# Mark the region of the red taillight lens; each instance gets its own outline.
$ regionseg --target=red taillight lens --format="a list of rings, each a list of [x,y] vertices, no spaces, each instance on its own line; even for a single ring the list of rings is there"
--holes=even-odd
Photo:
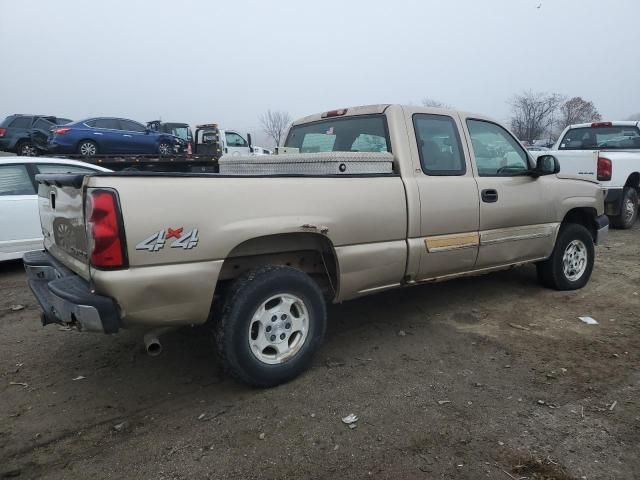
[[[6,133],[6,129],[4,128],[0,128],[0,137],[4,137],[5,133]]]
[[[63,135],[70,131],[72,129],[70,128],[58,128],[54,130],[54,133],[58,135]]]
[[[86,213],[88,231],[90,243],[90,256],[91,264],[96,267],[102,267],[113,268],[126,266],[125,258],[119,220],[118,202],[114,192],[105,190],[89,192]]]
[[[612,174],[612,163],[610,159],[599,156],[597,164],[597,179],[600,181],[607,181],[611,180]]]

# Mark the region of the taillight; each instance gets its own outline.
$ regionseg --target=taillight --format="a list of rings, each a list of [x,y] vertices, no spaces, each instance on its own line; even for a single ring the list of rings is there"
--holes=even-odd
[[[608,127],[612,126],[612,122],[593,122],[592,124],[591,122],[591,127]]]
[[[610,159],[599,156],[597,164],[597,179],[600,181],[607,181],[611,180],[612,174],[612,163]]]
[[[126,266],[126,256],[122,237],[123,233],[119,217],[118,202],[115,192],[108,190],[89,190],[87,198],[86,216],[87,220],[87,230],[89,238],[89,253],[91,264],[96,267],[107,268],[117,268]]]
[[[63,135],[67,133],[67,132],[71,130],[71,128],[58,128],[54,130],[54,133],[58,135]]]
[[[4,137],[5,133],[6,133],[6,129],[4,128],[0,128],[0,137]]]

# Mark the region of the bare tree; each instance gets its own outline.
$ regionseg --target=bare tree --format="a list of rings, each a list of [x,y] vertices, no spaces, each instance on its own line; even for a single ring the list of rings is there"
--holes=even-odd
[[[452,106],[441,101],[429,98],[425,98],[421,100],[421,102],[422,106],[436,108],[441,108],[450,109],[453,107]]]
[[[268,110],[266,113],[262,114],[259,118],[260,123],[264,132],[275,142],[276,146],[279,146],[282,138],[292,119],[288,112],[280,111],[274,111]]]
[[[560,116],[558,122],[559,129],[562,130],[569,125],[594,121],[599,121],[602,117],[594,105],[593,102],[584,100],[580,97],[573,97],[563,103],[560,107]]]
[[[554,123],[554,115],[564,100],[564,96],[554,93],[535,93],[529,90],[513,97],[510,102],[512,115],[510,121],[512,130],[519,139],[531,143],[535,140],[540,138],[546,133],[550,133]]]

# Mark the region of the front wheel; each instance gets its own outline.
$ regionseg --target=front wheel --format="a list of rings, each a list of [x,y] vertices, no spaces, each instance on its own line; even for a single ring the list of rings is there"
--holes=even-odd
[[[587,284],[593,269],[595,252],[593,240],[590,232],[582,225],[569,223],[561,226],[553,252],[548,259],[536,265],[539,279],[544,286],[558,290],[573,290],[581,288]]]
[[[228,294],[221,317],[215,326],[215,340],[226,371],[239,380],[251,386],[266,388],[278,385],[294,378],[308,368],[314,354],[321,344],[326,328],[326,305],[320,288],[308,275],[296,269],[282,266],[267,266],[249,272],[237,279]]]
[[[22,141],[17,148],[17,152],[19,156],[31,156],[33,157],[38,156],[38,149],[29,141]]]
[[[170,144],[165,142],[161,142],[158,148],[158,151],[161,156],[165,156],[173,154],[172,153],[172,148]]]
[[[611,225],[616,228],[623,229],[630,229],[634,224],[638,215],[638,193],[634,187],[624,187],[622,198],[620,215],[611,218]]]

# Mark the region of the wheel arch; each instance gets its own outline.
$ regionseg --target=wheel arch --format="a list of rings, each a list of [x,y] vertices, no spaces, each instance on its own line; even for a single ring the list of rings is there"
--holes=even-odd
[[[96,145],[97,148],[100,148],[100,144],[95,140],[97,139],[89,138],[84,137],[86,138],[82,138],[76,142],[75,146],[75,150],[77,151],[82,143],[85,142],[90,142]]]
[[[625,183],[625,187],[632,187],[636,189],[638,192],[640,189],[640,173],[638,172],[634,172],[630,174]]]
[[[569,210],[565,215],[562,221],[561,226],[570,223],[578,224],[586,226],[595,242],[597,235],[597,225],[595,220],[598,216],[596,208],[590,207],[576,207]]]
[[[223,294],[226,287],[230,282],[247,271],[267,265],[281,265],[296,268],[308,274],[319,286],[328,299],[335,299],[339,291],[339,269],[338,258],[333,244],[329,238],[322,234],[310,232],[292,232],[271,234],[256,237],[243,241],[230,250],[223,263],[217,282],[215,296]]]

